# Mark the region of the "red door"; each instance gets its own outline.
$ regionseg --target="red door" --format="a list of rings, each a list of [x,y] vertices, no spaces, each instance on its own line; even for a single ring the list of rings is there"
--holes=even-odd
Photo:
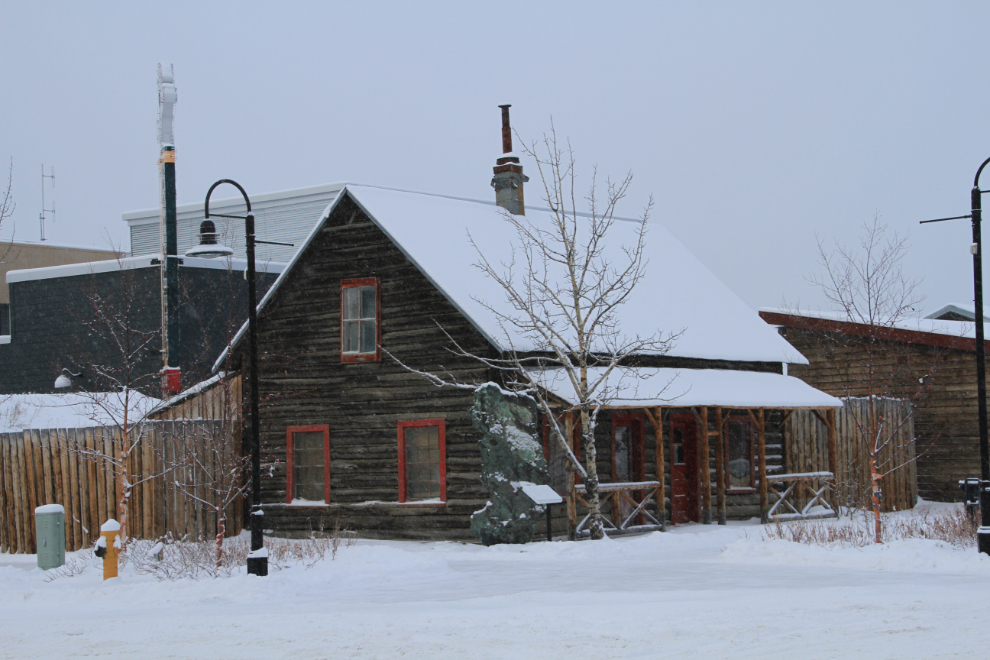
[[[700,521],[697,421],[693,414],[670,414],[671,505],[671,517],[674,524]]]

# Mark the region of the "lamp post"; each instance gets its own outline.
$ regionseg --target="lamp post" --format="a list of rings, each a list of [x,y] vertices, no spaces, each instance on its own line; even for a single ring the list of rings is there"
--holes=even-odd
[[[219,185],[226,183],[233,185],[241,192],[246,204],[247,214],[243,216],[213,213],[217,217],[245,220],[246,238],[248,295],[249,374],[251,433],[251,461],[252,471],[251,480],[252,503],[250,520],[251,538],[251,551],[247,560],[247,573],[265,577],[268,573],[268,562],[263,540],[263,512],[260,499],[260,432],[256,326],[257,322],[257,311],[255,253],[255,244],[287,245],[291,244],[256,240],[254,220],[249,199],[243,188],[233,180],[223,179],[216,182],[209,188],[205,201],[205,219],[212,217],[209,208],[210,196]],[[218,254],[229,255],[229,251],[223,246],[215,246]],[[208,250],[200,249],[197,256],[209,256]]]
[[[985,372],[986,364],[983,301],[981,229],[982,212],[981,195],[986,192],[979,189],[979,181],[983,170],[990,162],[989,158],[980,165],[974,180],[974,185],[971,191],[971,214],[962,216],[923,221],[920,224],[967,218],[971,219],[973,240],[971,251],[973,258],[974,280],[974,295],[976,343],[978,402],[978,417],[980,441],[980,462],[981,472],[979,492],[979,498],[981,513],[981,524],[977,536],[979,552],[990,555],[990,444],[988,444],[988,433],[986,377]]]

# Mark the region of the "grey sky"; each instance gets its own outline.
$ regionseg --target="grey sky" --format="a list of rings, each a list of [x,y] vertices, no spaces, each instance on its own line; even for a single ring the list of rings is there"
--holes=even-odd
[[[635,215],[651,192],[656,198],[655,216],[751,306],[778,305],[782,300],[821,304],[803,277],[815,268],[815,237],[854,239],[858,226],[878,211],[892,227],[912,233],[907,273],[924,279],[925,309],[973,298],[967,221],[919,227],[917,220],[966,213],[973,174],[990,150],[986,3],[239,3],[40,3],[3,1],[0,25],[0,161],[13,158],[16,238],[37,241],[41,163],[55,166],[58,220],[45,229],[52,242],[103,245],[128,241],[121,213],[158,206],[156,65],[174,62],[179,97],[175,120],[179,204],[201,200],[213,180],[234,177],[251,195],[342,180],[485,199],[492,198],[491,168],[500,150],[499,103],[512,103],[513,126],[526,138],[539,137],[552,116],[560,134],[570,137],[583,175],[597,162],[600,175],[636,175],[624,214]],[[535,204],[537,191],[531,182],[526,198]]]

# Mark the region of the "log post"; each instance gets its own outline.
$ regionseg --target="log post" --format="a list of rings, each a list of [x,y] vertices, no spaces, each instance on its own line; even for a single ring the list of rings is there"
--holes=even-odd
[[[716,477],[717,499],[716,503],[717,513],[717,521],[719,525],[726,525],[726,494],[724,450],[724,439],[722,409],[716,407],[715,416],[715,434],[714,436],[716,444],[715,458],[716,464]]]
[[[838,468],[836,437],[836,412],[834,408],[826,409],[825,415],[827,434],[828,469],[833,475],[832,488],[831,488],[833,495],[831,504],[834,510],[838,512],[838,482],[837,466]]]
[[[663,409],[658,406],[655,410],[655,443],[656,465],[656,479],[660,484],[658,489],[656,498],[657,506],[657,519],[660,521],[661,531],[666,531],[666,507],[665,484],[665,470],[663,428]]]
[[[711,483],[708,426],[708,411],[707,406],[700,408],[700,445],[702,502],[702,520],[703,524],[710,525],[712,522],[711,499]]]
[[[769,524],[768,488],[766,464],[765,433],[765,424],[764,409],[760,408],[757,413],[758,449],[759,497],[761,524]]]

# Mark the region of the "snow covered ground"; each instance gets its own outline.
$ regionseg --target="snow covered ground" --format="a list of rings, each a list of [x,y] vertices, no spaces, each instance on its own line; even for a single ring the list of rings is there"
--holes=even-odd
[[[120,578],[103,584],[99,568],[46,583],[32,556],[0,555],[0,658],[132,657],[137,658],[567,658],[871,658],[990,658],[986,630],[990,609],[990,559],[940,542],[914,539],[865,548],[825,548],[762,539],[761,527],[751,522],[724,526],[685,525],[668,532],[609,541],[485,547],[464,544],[361,541],[340,550],[335,561],[274,571],[267,579],[238,575],[214,580],[159,582],[125,567]]]

